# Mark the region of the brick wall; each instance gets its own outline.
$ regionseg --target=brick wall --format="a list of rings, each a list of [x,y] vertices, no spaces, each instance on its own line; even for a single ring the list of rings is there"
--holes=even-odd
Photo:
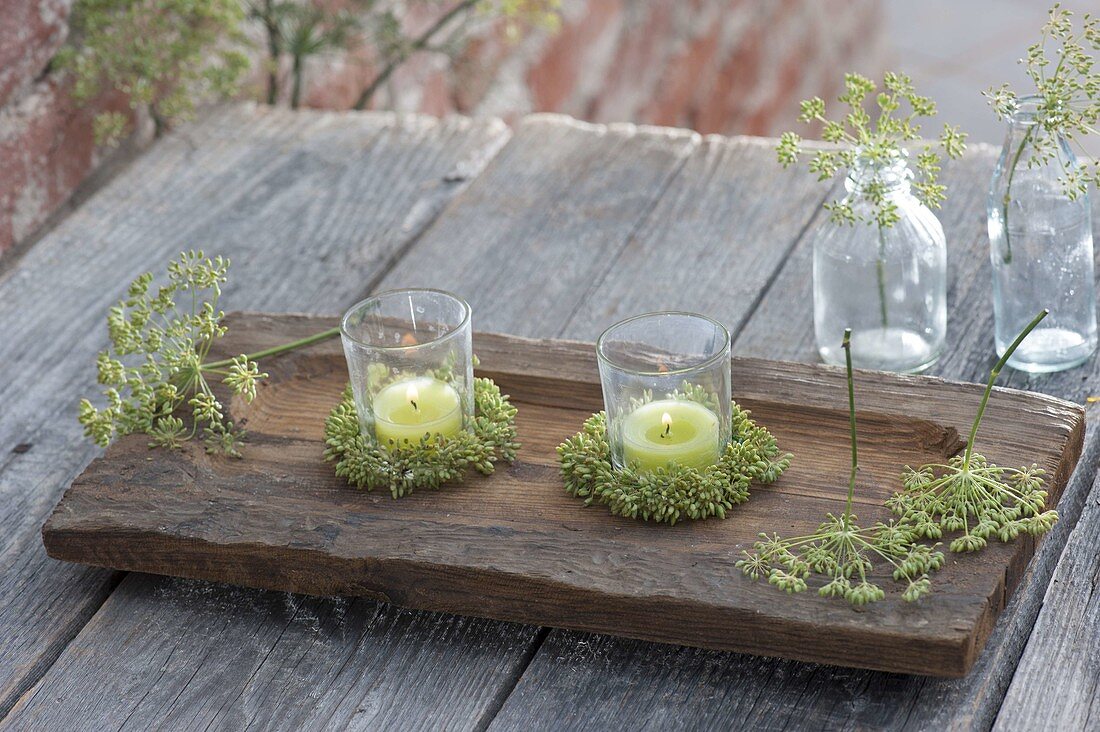
[[[879,0],[563,0],[564,23],[559,34],[534,33],[516,44],[506,42],[497,26],[480,27],[465,55],[453,65],[438,57],[420,56],[402,68],[375,101],[375,105],[436,114],[451,112],[502,116],[511,120],[531,111],[558,111],[594,121],[626,121],[691,127],[703,132],[775,134],[793,124],[798,99],[811,95],[834,96],[843,70],[858,69],[874,74],[879,70]],[[70,101],[65,80],[48,71],[48,62],[66,39],[70,0],[0,0],[0,254],[34,233],[108,155],[93,145],[91,122],[97,108],[124,109],[124,100],[113,96],[98,102],[93,109],[79,109]],[[373,74],[369,49],[361,49],[347,58],[315,61],[307,68],[307,106],[346,109]],[[433,18],[420,14],[406,19],[411,29],[428,24]]]
[[[96,149],[93,141],[92,120],[97,110],[107,108],[121,109],[125,106],[119,97],[108,97],[88,109],[79,109],[71,100],[64,80],[47,72],[49,61],[67,37],[70,0],[0,0],[0,253],[34,233],[56,209],[68,200],[76,188],[103,159],[106,151]]]
[[[843,72],[856,69],[875,75],[881,69],[880,0],[562,0],[564,22],[558,34],[535,33],[518,44],[509,44],[491,30],[478,35],[463,58],[451,67],[442,59],[421,57],[405,65],[377,105],[436,114],[450,111],[501,116],[510,120],[532,111],[557,111],[593,121],[623,121],[689,127],[704,133],[775,135],[794,124],[800,99],[813,95],[832,96],[839,92]],[[373,74],[365,51],[355,63],[314,63],[308,70],[307,106],[340,108],[349,106]]]

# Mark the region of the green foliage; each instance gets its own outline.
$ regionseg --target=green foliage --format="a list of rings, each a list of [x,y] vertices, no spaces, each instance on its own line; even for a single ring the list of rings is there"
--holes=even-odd
[[[499,17],[504,20],[506,36],[515,41],[527,27],[532,27],[555,31],[560,28],[561,18],[560,12],[561,0],[478,0],[477,9],[484,16]]]
[[[341,402],[333,409],[325,424],[325,458],[336,463],[336,475],[345,479],[353,486],[370,491],[380,488],[388,489],[395,500],[409,494],[418,488],[439,489],[443,484],[461,479],[470,466],[486,475],[494,473],[494,463],[501,459],[513,462],[518,448],[514,419],[517,410],[490,379],[476,378],[474,382],[475,416],[470,430],[451,437],[427,434],[416,444],[381,443],[372,435],[362,433],[350,387],[346,389]]]
[[[459,0],[439,15],[433,23],[416,35],[407,32],[401,17],[411,5],[440,5],[436,2],[411,2],[392,4],[376,4],[371,0],[362,0],[371,11],[362,15],[362,31],[372,41],[379,70],[359,95],[354,108],[365,109],[379,89],[391,78],[394,71],[414,55],[427,52],[454,57],[466,47],[471,26],[475,21],[498,19],[502,21],[506,38],[515,41],[525,28],[536,27],[555,32],[560,24],[560,0]]]
[[[1060,138],[1070,143],[1080,143],[1080,139],[1095,132],[1100,115],[1100,72],[1090,51],[1100,50],[1100,17],[1085,13],[1080,33],[1074,30],[1072,12],[1056,4],[1049,10],[1048,20],[1042,27],[1042,40],[1028,47],[1026,58],[1020,60],[1034,85],[1035,123],[1021,143],[1021,148],[1030,144],[1031,154],[1026,161],[1029,167],[1043,166],[1057,158],[1057,148]],[[1060,179],[1066,196],[1073,200],[1086,192],[1089,184],[1100,185],[1100,159],[1081,163],[1073,169],[1063,169]],[[999,88],[986,90],[985,95],[999,118],[1009,120],[1021,107],[1021,98],[1005,83]],[[1019,163],[1022,150],[1016,154],[1012,169]]]
[[[840,224],[866,223],[885,228],[893,226],[899,219],[896,205],[889,199],[892,183],[888,176],[903,165],[908,155],[904,144],[921,138],[921,119],[934,116],[937,108],[930,98],[916,94],[910,78],[906,75],[887,72],[884,78],[882,91],[872,80],[858,74],[845,74],[845,91],[837,100],[849,108],[840,122],[826,118],[826,103],[818,97],[802,101],[799,120],[806,123],[816,122],[823,125],[822,138],[836,147],[814,151],[807,168],[820,181],[829,180],[842,171],[871,170],[873,175],[861,184],[861,196],[870,206],[856,206],[846,199],[825,204],[834,222]],[[915,195],[929,208],[938,208],[946,196],[946,188],[937,181],[941,156],[931,144],[924,144],[916,159],[917,174],[911,185]],[[781,135],[777,148],[778,161],[785,167],[796,163],[803,151],[801,137],[792,131]],[[965,135],[955,127],[945,125],[939,139],[939,149],[950,158],[958,158],[965,149]],[[877,118],[872,118],[864,106],[872,97],[879,110]]]
[[[293,0],[246,0],[249,19],[259,22],[267,37],[267,63],[269,67],[267,97],[268,104],[276,104],[279,94],[279,62],[285,55],[291,59],[292,77],[290,107],[298,108],[303,90],[305,62],[308,58],[334,52],[345,51],[359,38],[363,29],[360,17],[347,8],[331,9],[320,5]]]
[[[436,0],[409,0],[393,3],[381,3],[374,0],[354,0],[349,9],[331,9],[321,4],[304,3],[299,0],[247,0],[249,16],[260,24],[266,36],[268,76],[267,102],[274,105],[280,96],[280,67],[284,58],[291,60],[291,108],[299,107],[303,86],[306,60],[310,57],[349,50],[365,42],[371,45],[376,74],[365,86],[354,106],[358,109],[365,109],[375,94],[410,57],[422,52],[454,57],[467,46],[470,26],[477,20],[500,19],[503,23],[506,37],[516,40],[527,27],[539,27],[553,30],[558,28],[560,0],[461,0],[451,3],[441,3]],[[410,11],[426,7],[439,10],[436,20],[415,36],[407,31],[403,19]]]
[[[86,398],[80,402],[79,419],[89,437],[103,447],[120,434],[145,433],[151,437],[151,446],[177,447],[200,431],[209,450],[239,457],[238,442],[241,434],[225,417],[224,408],[211,389],[209,379],[220,378],[231,391],[248,401],[254,399],[257,380],[267,377],[249,357],[243,355],[222,362],[204,363],[212,344],[227,331],[221,323],[224,313],[217,308],[222,285],[226,282],[229,260],[192,251],[181,255],[168,266],[168,283],[154,289],[152,273],[145,273],[132,282],[126,298],[109,311],[107,322],[111,346],[97,358],[98,382],[104,386],[105,407],[97,408]],[[190,408],[192,423],[189,429],[176,413],[185,405]]]
[[[728,510],[748,500],[750,484],[754,481],[764,484],[773,483],[789,466],[792,455],[780,452],[773,435],[750,419],[750,413],[733,403],[732,440],[717,464],[701,469],[686,467],[673,463],[654,471],[641,471],[629,466],[619,469],[613,467],[606,432],[606,416],[602,411],[587,419],[582,430],[557,448],[567,493],[585,499],[585,505],[598,504],[607,506],[614,515],[673,524],[685,519],[725,518]]]
[[[1056,153],[1062,143],[1080,148],[1082,138],[1095,132],[1100,116],[1100,73],[1089,50],[1100,50],[1100,17],[1085,14],[1081,34],[1075,32],[1072,21],[1073,13],[1056,4],[1049,10],[1048,21],[1042,28],[1042,40],[1028,48],[1026,59],[1020,59],[1035,87],[1035,93],[1026,99],[1033,104],[1034,124],[1029,125],[1009,163],[1006,189],[1001,204],[1004,228],[1005,250],[1002,256],[1005,265],[1012,262],[1011,234],[1008,225],[1014,177],[1025,151],[1030,148],[1026,161],[1028,168],[1042,167],[1057,159],[1061,168],[1059,178],[1064,194],[1072,201],[1085,194],[1090,184],[1100,185],[1100,160],[1079,160],[1076,166],[1066,168],[1064,159]],[[991,88],[984,93],[1000,119],[1011,119],[1022,106],[1022,99],[1005,84],[996,89]],[[1056,48],[1057,64],[1048,55],[1048,43]]]
[[[851,453],[851,465],[845,511],[840,517],[829,513],[813,534],[787,539],[761,533],[751,552],[745,551],[736,566],[754,580],[767,576],[769,583],[789,593],[805,591],[811,573],[823,575],[829,580],[817,590],[822,597],[842,597],[856,607],[885,598],[884,590],[868,578],[876,561],[884,561],[893,567],[892,575],[895,580],[907,582],[902,599],[912,602],[932,591],[927,573],[943,566],[944,556],[935,547],[916,543],[918,531],[906,523],[878,523],[867,529],[859,527],[852,508],[858,465],[858,452],[850,337],[848,329],[844,334],[843,345],[846,355]]]
[[[76,0],[72,14],[73,35],[78,44],[66,47],[55,59],[57,66],[74,73],[74,97],[83,104],[108,88],[126,93],[133,108],[146,108],[160,132],[170,123],[191,117],[200,102],[232,95],[249,63],[240,49],[243,39],[240,28],[244,15],[238,0]],[[126,117],[116,112],[101,114],[94,124],[98,142],[115,142],[127,129]]]
[[[1019,345],[1047,314],[1045,309],[1020,333],[992,370],[971,430],[964,455],[954,457],[946,464],[929,464],[915,470],[908,467],[903,478],[904,489],[888,500],[887,505],[919,534],[929,538],[939,538],[944,531],[963,531],[963,535],[953,540],[949,546],[953,552],[977,551],[987,545],[987,539],[994,535],[1003,541],[1010,541],[1023,532],[1037,536],[1049,531],[1058,517],[1056,511],[1045,509],[1044,471],[1035,465],[1019,468],[1000,468],[973,450],[974,442],[995,381],[1004,365]]]
[[[309,0],[76,0],[72,14],[73,42],[56,55],[54,66],[73,72],[75,100],[85,104],[104,91],[116,90],[126,95],[133,109],[146,108],[159,135],[176,122],[192,117],[198,104],[235,96],[250,64],[245,51],[250,43],[242,29],[247,20],[257,24],[266,39],[267,103],[276,104],[280,94],[282,60],[291,59],[291,107],[300,106],[306,63],[310,57],[349,51],[364,42],[372,44],[378,72],[364,89],[355,107],[362,109],[399,66],[419,52],[455,55],[467,46],[469,27],[477,20],[502,20],[506,37],[517,38],[525,27],[558,28],[560,0],[462,0],[449,4],[431,0],[407,0],[385,3],[374,0],[353,0],[347,9]],[[94,126],[97,142],[115,144],[129,129],[129,117],[115,110],[98,114]],[[440,14],[436,21],[415,37],[404,30],[403,18],[415,6],[439,7]]]

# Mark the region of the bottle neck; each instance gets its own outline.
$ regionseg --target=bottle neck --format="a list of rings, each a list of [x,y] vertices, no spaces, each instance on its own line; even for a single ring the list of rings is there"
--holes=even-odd
[[[865,195],[877,186],[885,196],[901,195],[910,193],[910,182],[913,177],[904,156],[899,156],[893,160],[885,162],[870,161],[857,157],[855,164],[851,168],[845,181],[845,187],[848,193],[859,196]]]
[[[1037,96],[1019,98],[1014,110],[1008,118],[1009,135],[1019,138],[1026,136],[1033,136],[1038,133],[1037,129],[1040,125],[1041,119],[1040,100]]]
[[[1061,129],[1065,114],[1080,111],[1081,105],[1088,105],[1087,100],[1066,102],[1055,100],[1049,104],[1043,97],[1033,95],[1019,98],[1007,119],[1010,134],[1024,135],[1030,130],[1033,136],[1056,134],[1057,130]],[[1059,140],[1063,135],[1057,134]]]
[[[1008,119],[1005,147],[1010,153],[1016,165],[1023,161],[1030,161],[1037,147],[1042,146],[1044,150],[1033,166],[1041,168],[1053,163],[1060,169],[1076,164],[1076,157],[1070,149],[1061,135],[1052,135],[1044,121],[1050,115],[1056,113],[1042,107],[1042,99],[1036,96],[1022,97]]]

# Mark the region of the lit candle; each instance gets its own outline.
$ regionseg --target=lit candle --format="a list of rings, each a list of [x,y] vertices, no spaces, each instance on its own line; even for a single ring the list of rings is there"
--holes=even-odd
[[[651,471],[672,462],[688,467],[702,468],[716,463],[719,458],[719,419],[716,414],[697,402],[667,399],[647,403],[624,417],[622,423],[623,451],[624,462],[644,471]]]
[[[440,435],[447,437],[456,435],[464,427],[460,396],[452,386],[432,377],[419,377],[395,382],[382,389],[373,399],[376,438],[385,445],[390,441],[418,443],[425,434]]]

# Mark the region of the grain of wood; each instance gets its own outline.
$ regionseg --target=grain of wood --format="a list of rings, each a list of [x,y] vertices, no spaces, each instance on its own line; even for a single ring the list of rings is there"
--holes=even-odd
[[[44,671],[118,580],[110,573],[69,567],[45,558],[38,529],[64,488],[98,451],[83,438],[74,414],[78,397],[95,392],[94,353],[107,344],[103,320],[108,306],[121,297],[129,280],[144,270],[159,270],[180,249],[204,247],[236,261],[225,300],[272,308],[334,310],[367,290],[442,207],[509,137],[500,122],[379,115],[292,114],[251,107],[231,107],[163,141],[66,220],[7,273],[0,289],[0,329],[4,340],[5,378],[0,381],[0,537],[0,622],[4,639],[0,654],[0,714]]]
[[[1042,595],[1091,486],[1100,455],[1095,424],[1099,409],[1090,412],[1087,448],[1058,506],[1062,519],[1042,542],[973,669],[965,679],[940,679],[881,673],[645,643],[627,642],[606,635],[552,631],[489,729],[603,729],[619,726],[624,718],[641,729],[691,728],[710,729],[840,729],[989,730],[1044,599]],[[1062,624],[1077,625],[1066,617]]]
[[[989,729],[992,725],[1043,604],[1045,592],[1069,538],[1073,533],[1092,488],[1093,480],[1100,462],[1100,432],[1097,428],[1100,409],[1089,409],[1083,455],[1058,505],[1060,520],[1043,539],[1020,581],[1019,586],[994,629],[986,648],[968,677],[961,680],[932,680],[918,687],[919,693],[916,701],[903,705],[905,729]]]
[[[690,158],[651,214],[640,225],[628,244],[606,266],[605,274],[577,302],[567,323],[557,333],[563,337],[592,340],[615,321],[646,311],[681,310],[705,313],[722,321],[733,332],[738,332],[799,240],[801,233],[817,215],[829,188],[798,171],[783,171],[776,163],[772,140],[708,136]]]
[[[62,656],[83,658],[89,673],[68,673],[35,688],[2,724],[3,729],[279,729],[380,729],[401,720],[407,725],[428,728],[464,725],[484,714],[486,691],[508,686],[524,659],[529,640],[523,628],[494,622],[494,632],[486,632],[485,621],[404,610],[372,601],[312,598],[180,580],[167,581],[134,573],[110,598],[112,612],[98,613]],[[127,618],[126,634],[118,632],[119,617]],[[67,721],[64,727],[54,726],[59,718]]]
[[[513,140],[438,223],[392,271],[383,288],[431,285],[458,293],[470,301],[474,328],[534,337],[556,336],[577,307],[578,300],[603,276],[668,189],[682,179],[677,175],[699,143],[699,135],[688,131],[627,125],[591,125],[555,115],[529,116]]]

